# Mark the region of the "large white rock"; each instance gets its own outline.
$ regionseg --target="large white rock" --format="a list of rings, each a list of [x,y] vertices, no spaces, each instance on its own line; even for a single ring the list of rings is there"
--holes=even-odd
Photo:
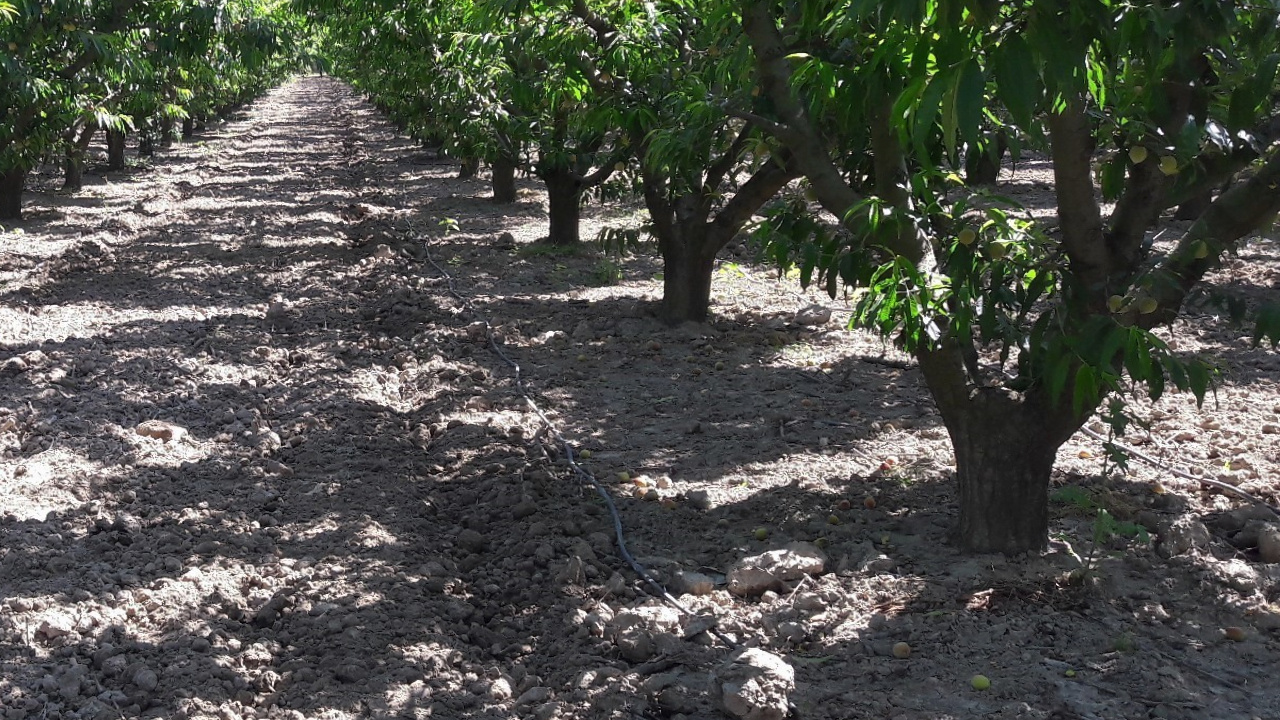
[[[795,670],[781,657],[757,648],[742,648],[734,653],[716,672],[716,678],[720,688],[723,708],[732,716],[744,720],[783,720],[788,714],[790,693],[795,690]]]
[[[816,546],[806,542],[795,542],[780,550],[769,551],[759,555],[744,558],[736,563],[727,574],[728,588],[731,593],[745,597],[757,596],[768,590],[778,590],[784,582],[800,579],[806,575],[817,575],[824,572],[826,557]]]

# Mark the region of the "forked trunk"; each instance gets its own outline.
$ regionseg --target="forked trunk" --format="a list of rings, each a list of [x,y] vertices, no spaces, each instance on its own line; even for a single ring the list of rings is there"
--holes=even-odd
[[[0,174],[0,220],[16,220],[21,219],[21,202],[25,184],[26,170],[17,168],[12,168]]]
[[[507,157],[497,157],[492,164],[492,179],[491,177],[494,203],[506,204],[515,202],[517,198],[517,190],[515,180],[516,163]]]
[[[68,149],[64,164],[64,180],[63,189],[72,192],[81,190],[83,185],[83,169],[88,147],[97,130],[96,126],[88,126],[83,128]]]
[[[566,247],[578,244],[582,194],[582,186],[570,172],[565,171],[545,174],[544,179],[548,191],[549,213],[549,231],[547,243],[553,246]]]
[[[108,161],[108,169],[114,171],[124,170],[125,166],[125,133],[114,130],[108,130],[107,135]]]

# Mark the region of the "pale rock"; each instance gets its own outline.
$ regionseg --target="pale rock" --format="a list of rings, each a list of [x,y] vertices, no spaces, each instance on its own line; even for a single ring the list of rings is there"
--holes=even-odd
[[[492,681],[488,687],[486,693],[489,699],[498,702],[503,702],[510,699],[513,695],[513,689],[509,680],[503,677],[500,677]]]
[[[524,691],[515,701],[516,706],[520,706],[534,704],[540,704],[549,700],[552,694],[552,688],[541,686],[536,686]]]
[[[793,318],[793,322],[799,325],[814,327],[824,325],[831,321],[832,311],[830,308],[817,304],[813,304],[802,308],[797,311]]]
[[[613,641],[625,659],[634,662],[645,662],[671,643],[671,639],[680,632],[680,612],[666,605],[646,605],[621,611],[610,621],[605,635]]]
[[[179,441],[188,434],[186,429],[173,423],[153,419],[144,421],[136,426],[135,430],[138,435],[160,440],[164,442],[172,442]]]
[[[1188,516],[1182,516],[1167,524],[1159,533],[1159,543],[1156,550],[1164,557],[1169,558],[1185,553],[1194,548],[1204,548],[1209,542],[1211,537],[1208,528],[1196,518]]]
[[[734,565],[727,575],[729,591],[736,595],[750,597],[759,595],[766,591],[779,589],[784,582],[797,580],[807,575],[820,575],[825,569],[826,557],[816,546],[806,542],[795,542],[780,550],[769,551],[759,555],[744,558]]]
[[[682,570],[675,573],[673,588],[678,594],[686,594],[698,596],[709,595],[715,589],[715,582],[713,578],[703,573]]]
[[[1263,563],[1280,563],[1280,527],[1269,525],[1259,530],[1257,546],[1260,558]]]
[[[693,490],[686,494],[686,498],[691,506],[699,510],[709,510],[712,506],[712,502],[709,493],[704,490]]]
[[[75,620],[67,614],[56,612],[43,619],[35,632],[45,638],[51,640],[68,635],[74,631],[76,626]]]
[[[720,688],[722,705],[731,716],[745,720],[782,720],[789,715],[789,696],[795,689],[795,673],[793,668],[781,657],[757,648],[742,648],[735,652],[716,672],[716,678]]]

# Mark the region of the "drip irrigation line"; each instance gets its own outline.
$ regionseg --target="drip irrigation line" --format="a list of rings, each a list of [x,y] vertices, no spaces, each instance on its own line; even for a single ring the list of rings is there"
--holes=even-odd
[[[1156,468],[1167,472],[1176,477],[1219,489],[1238,496],[1254,504],[1267,508],[1278,518],[1280,518],[1280,510],[1261,499],[1237,487],[1225,482],[1205,477],[1198,477],[1170,466],[1147,454],[1140,451],[1134,447],[1113,441],[1086,426],[1080,429],[1090,437],[1105,444],[1109,443],[1130,455]]]
[[[576,461],[573,446],[536,402],[524,378],[521,366],[507,354],[497,341],[492,325],[484,314],[477,309],[471,300],[457,289],[453,276],[436,261],[431,251],[431,237],[418,232],[410,223],[410,232],[423,246],[425,259],[446,282],[448,292],[484,325],[486,339],[491,351],[512,370],[515,386],[529,408],[537,417],[562,451],[566,461],[576,477],[589,483],[606,505],[611,518],[620,556],[635,573],[656,592],[657,597],[683,614],[693,618],[706,618],[683,605],[632,555],[627,546],[620,513],[610,493],[598,479]],[[732,649],[740,648],[740,644],[717,629],[718,619],[713,612],[709,618],[713,624],[706,631]]]

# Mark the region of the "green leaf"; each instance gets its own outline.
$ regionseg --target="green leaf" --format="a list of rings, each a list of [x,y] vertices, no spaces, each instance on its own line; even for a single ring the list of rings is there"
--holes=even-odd
[[[1083,363],[1076,372],[1073,397],[1073,412],[1079,415],[1087,409],[1095,407],[1099,399],[1098,377],[1095,368]]]
[[[996,81],[998,95],[1019,127],[1028,128],[1032,123],[1032,113],[1041,100],[1043,92],[1036,68],[1037,64],[1026,41],[1019,35],[1010,33],[991,54],[992,72]]]
[[[979,145],[984,108],[986,104],[985,91],[986,79],[984,71],[976,59],[971,59],[965,65],[961,72],[956,88],[956,119],[960,135],[971,148],[975,148]]]

